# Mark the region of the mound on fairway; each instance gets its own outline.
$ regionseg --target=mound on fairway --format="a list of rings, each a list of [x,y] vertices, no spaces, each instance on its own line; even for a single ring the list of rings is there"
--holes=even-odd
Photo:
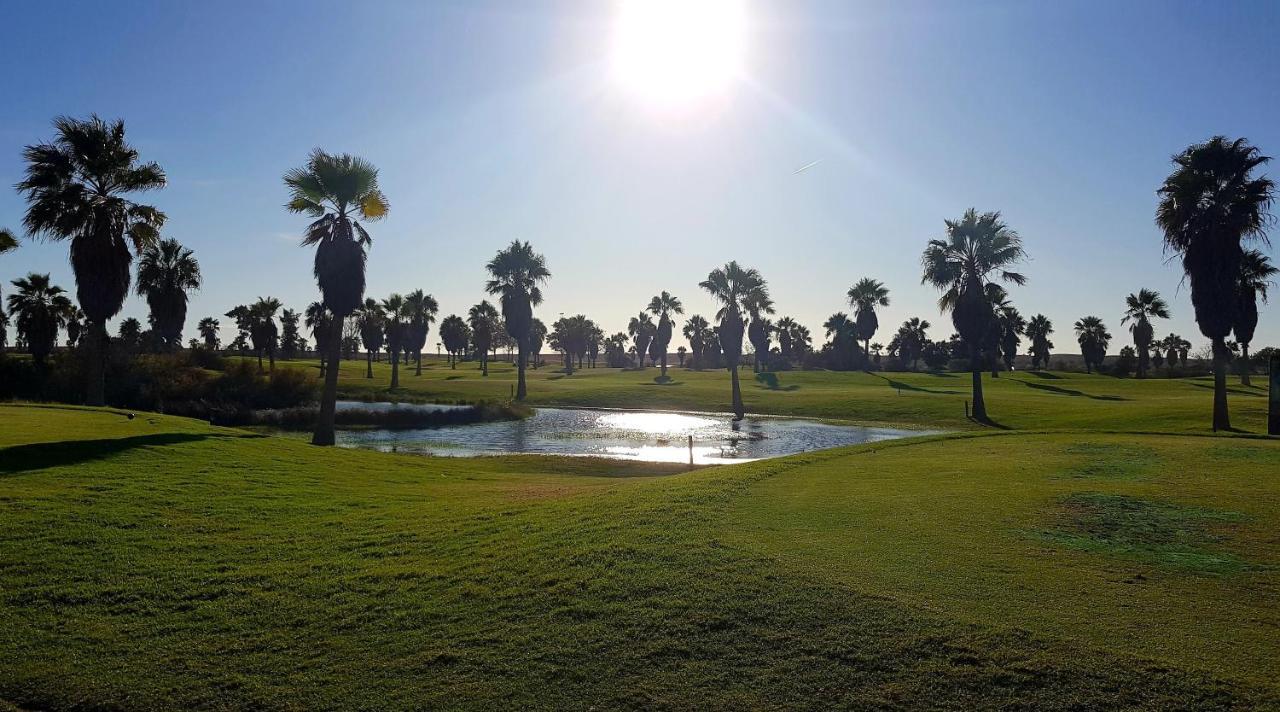
[[[174,418],[85,409],[0,406],[0,691],[0,699],[22,708],[753,708],[1224,708],[1280,705],[1276,533],[1280,526],[1280,443],[1186,436],[1053,434],[938,437],[692,471],[590,459],[522,458],[437,459],[318,448]]]

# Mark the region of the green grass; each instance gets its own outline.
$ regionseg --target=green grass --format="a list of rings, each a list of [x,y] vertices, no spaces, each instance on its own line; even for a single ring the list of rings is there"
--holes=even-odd
[[[1280,480],[1280,442],[1167,435],[1008,432],[930,437],[701,470],[574,458],[430,458],[328,449],[162,416],[127,417],[94,409],[0,406],[0,677],[0,699],[22,708],[826,708],[1215,709],[1280,706],[1280,602]],[[1189,567],[1137,550],[1169,545],[1232,558],[1238,567]],[[1102,542],[1086,547],[1044,533],[1068,532]]]
[[[1077,429],[1125,431],[1205,432],[1211,427],[1212,379],[1124,379],[1086,374],[1014,372],[983,380],[990,417],[1002,426],[1018,430]],[[965,401],[971,398],[969,374],[885,373],[800,371],[777,373],[777,389],[757,381],[748,367],[742,371],[743,398],[749,412],[812,417],[928,428],[960,429],[977,427],[965,418]],[[582,369],[570,375],[545,367],[528,371],[529,402],[535,405],[589,406],[640,409],[729,410],[729,380],[726,370],[696,372],[672,367],[670,384],[655,383],[659,370]],[[460,363],[456,370],[435,360],[425,363],[421,377],[403,368],[398,391],[389,392],[390,366],[374,364],[374,379],[366,379],[364,362],[344,361],[340,373],[340,392],[347,398],[377,400],[398,399],[444,402],[508,399],[515,384],[515,369],[507,362],[492,362],[490,376],[482,378],[474,363]],[[1266,390],[1233,384],[1229,396],[1233,427],[1250,433],[1266,432]],[[317,369],[315,361],[280,362],[279,366]]]

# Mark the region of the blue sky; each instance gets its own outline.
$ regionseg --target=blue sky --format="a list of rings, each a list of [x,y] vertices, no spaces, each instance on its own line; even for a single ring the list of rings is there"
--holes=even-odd
[[[1120,343],[1128,339],[1119,322],[1125,295],[1145,286],[1168,297],[1175,317],[1157,335],[1175,331],[1201,344],[1177,262],[1167,262],[1151,217],[1171,153],[1212,135],[1246,136],[1268,153],[1280,156],[1280,4],[1272,2],[814,2],[747,0],[746,76],[715,104],[674,118],[645,110],[618,85],[609,67],[615,6],[605,0],[458,2],[7,3],[0,59],[0,185],[21,179],[21,146],[51,137],[50,119],[58,114],[124,117],[132,143],[169,172],[170,186],[148,198],[170,216],[165,232],[196,250],[207,284],[191,301],[188,324],[267,294],[298,310],[317,297],[309,251],[297,246],[303,218],[286,213],[281,175],[317,147],[362,155],[378,165],[392,213],[374,228],[368,280],[373,297],[422,288],[438,297],[443,314],[460,313],[483,297],[484,262],[514,238],[530,240],[547,257],[553,276],[538,315],[549,323],[561,313],[586,313],[612,333],[664,288],[683,298],[689,313],[713,311],[696,285],[710,269],[734,258],[765,273],[779,310],[821,334],[821,321],[845,305],[844,291],[861,276],[879,277],[891,290],[892,305],[881,311],[881,342],[909,315],[930,319],[937,339],[952,332],[931,291],[919,285],[923,244],[968,207],[1000,211],[1027,242],[1029,284],[1011,294],[1026,316],[1042,311],[1056,323],[1059,351],[1075,351],[1069,324],[1086,313],[1102,316]],[[45,270],[72,289],[65,244],[28,243],[0,260],[0,280]],[[1280,308],[1264,307],[1254,347],[1280,344]],[[0,224],[18,228],[24,206],[16,192],[0,189]],[[123,315],[146,318],[143,300],[131,296]]]

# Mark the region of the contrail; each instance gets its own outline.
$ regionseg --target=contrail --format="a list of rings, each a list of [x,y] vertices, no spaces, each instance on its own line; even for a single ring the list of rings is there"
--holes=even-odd
[[[798,174],[807,170],[819,164],[822,159],[818,159],[811,162],[793,171],[793,175]]]

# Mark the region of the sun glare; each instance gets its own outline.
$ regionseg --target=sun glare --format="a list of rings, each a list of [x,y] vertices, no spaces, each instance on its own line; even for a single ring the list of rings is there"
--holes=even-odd
[[[708,99],[725,94],[743,71],[746,39],[745,9],[741,0],[624,0],[618,11],[613,40],[613,73],[620,85],[647,107],[663,112],[682,113],[702,105]]]

